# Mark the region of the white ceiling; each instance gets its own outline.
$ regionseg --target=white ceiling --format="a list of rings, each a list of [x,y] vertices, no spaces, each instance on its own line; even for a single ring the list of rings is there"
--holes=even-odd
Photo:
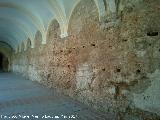
[[[0,41],[5,42],[9,44],[14,48],[15,48],[20,44],[27,41],[28,37],[32,42],[34,39],[35,35],[37,31],[40,31],[42,35],[43,42],[45,43],[47,30],[50,23],[53,19],[57,19],[61,27],[66,26],[64,25],[68,23],[67,22],[72,11],[73,7],[80,0],[0,0]],[[63,31],[61,33],[63,37],[68,36],[66,35],[68,34]]]
[[[32,40],[31,41],[31,46],[33,49],[34,45],[34,41],[35,35],[37,31],[40,31],[42,35],[42,44],[45,44],[46,42],[47,31],[50,24],[53,19],[57,20],[60,26],[61,32],[61,37],[65,37],[69,34],[67,33],[68,29],[68,26],[70,17],[75,7],[79,2],[81,0],[0,0],[0,41],[5,42],[11,46],[15,50],[17,50],[18,46],[22,44],[26,44],[28,39]],[[115,1],[118,1],[116,0],[93,0],[95,3],[97,7],[99,14],[99,19],[104,18],[106,14],[106,11],[104,1],[106,1],[108,6],[107,7],[111,13],[117,12],[116,11],[116,6]]]

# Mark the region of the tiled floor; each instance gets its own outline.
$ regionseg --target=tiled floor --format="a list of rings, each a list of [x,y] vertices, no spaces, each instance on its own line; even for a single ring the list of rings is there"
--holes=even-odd
[[[109,116],[106,115],[96,111],[88,107],[83,104],[73,100],[71,98],[61,95],[57,93],[53,90],[46,88],[36,83],[29,80],[26,80],[22,77],[21,76],[10,73],[0,73],[0,119],[10,119],[17,120],[17,118],[20,120],[26,120],[24,119],[30,120],[34,119],[41,120],[49,119],[62,120],[110,120]]]

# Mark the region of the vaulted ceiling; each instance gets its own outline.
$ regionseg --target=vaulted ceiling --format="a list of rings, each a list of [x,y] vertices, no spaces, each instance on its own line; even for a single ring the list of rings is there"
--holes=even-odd
[[[23,43],[27,43],[27,40],[30,39],[32,44],[31,45],[32,49],[34,46],[34,41],[35,35],[37,31],[40,31],[42,35],[42,44],[45,44],[46,42],[47,31],[50,23],[53,19],[56,19],[59,23],[61,31],[61,36],[62,38],[67,36],[68,34],[67,32],[68,28],[69,20],[73,10],[77,4],[80,0],[0,0],[0,42],[4,42],[10,45],[13,49],[17,49],[17,46]],[[96,4],[99,11],[100,16],[104,16],[105,12],[104,0],[94,0]],[[113,0],[108,0],[106,1],[110,1],[109,7],[111,8],[111,11],[114,11],[115,3],[113,3]]]
[[[14,48],[16,48],[18,44],[22,43],[22,42],[27,40],[29,38],[32,42],[34,39],[35,35],[37,31],[40,31],[42,35],[43,42],[45,45],[46,39],[46,34],[48,27],[49,23],[55,18],[60,23],[60,27],[65,27],[65,26],[67,22],[67,17],[69,17],[73,7],[77,2],[78,0],[67,0],[0,0],[0,41],[5,42],[10,45]],[[63,30],[61,36],[63,37],[67,36],[67,32],[66,34]]]

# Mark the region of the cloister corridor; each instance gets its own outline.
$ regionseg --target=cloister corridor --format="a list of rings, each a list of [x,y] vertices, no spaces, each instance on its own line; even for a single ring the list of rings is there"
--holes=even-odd
[[[0,0],[0,119],[5,120],[21,120],[26,119],[30,120],[35,119],[39,120],[43,119],[76,120],[160,120],[160,0]]]

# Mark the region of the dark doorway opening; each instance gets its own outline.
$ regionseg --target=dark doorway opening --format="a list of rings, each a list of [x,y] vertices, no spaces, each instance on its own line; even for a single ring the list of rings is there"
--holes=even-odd
[[[5,54],[0,53],[0,72],[8,72],[8,67],[9,65],[8,58],[3,55]]]
[[[3,55],[4,54],[0,53],[0,71],[3,71]]]

